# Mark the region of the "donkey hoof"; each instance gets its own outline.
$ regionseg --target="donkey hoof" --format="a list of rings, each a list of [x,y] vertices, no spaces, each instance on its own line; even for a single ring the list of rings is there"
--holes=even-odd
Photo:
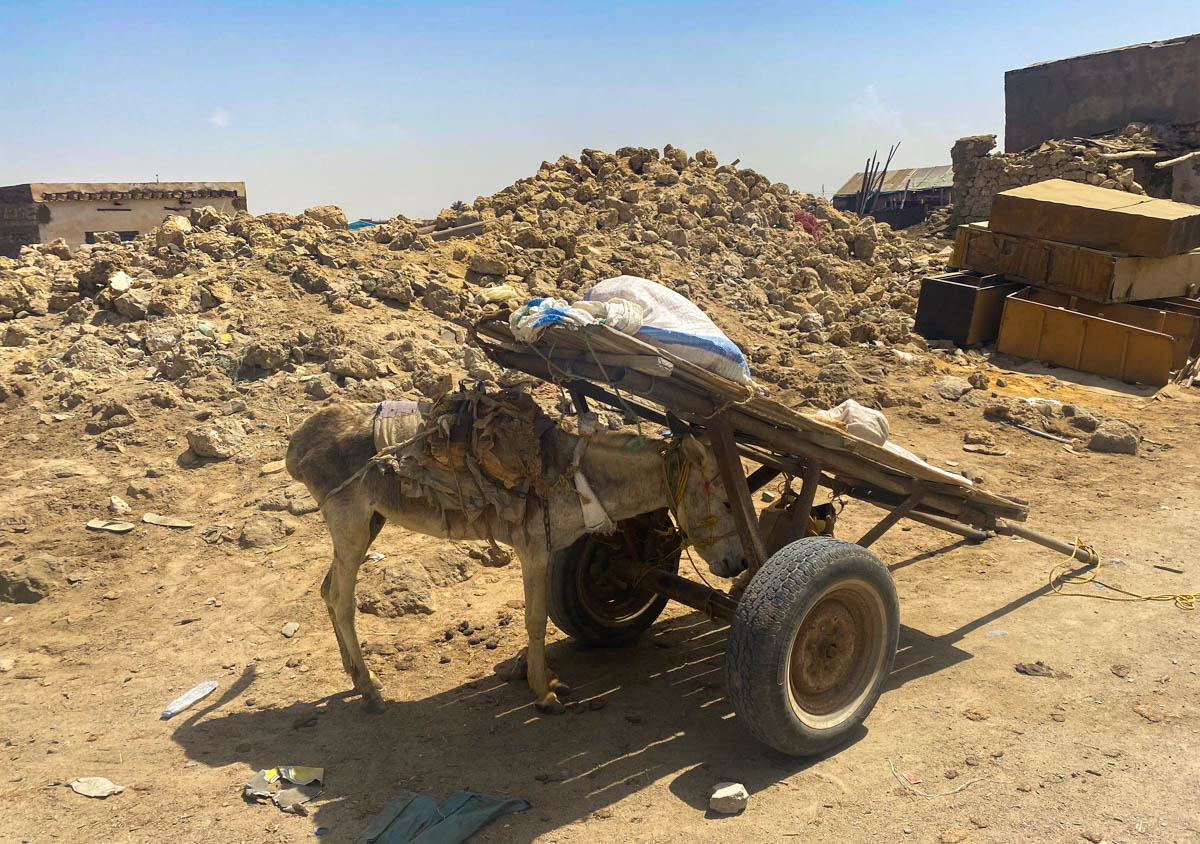
[[[555,678],[550,682],[550,686],[556,696],[563,697],[570,697],[572,690],[570,686]]]
[[[375,715],[381,714],[386,711],[386,706],[382,698],[377,695],[364,695],[363,702],[364,709],[368,714]]]
[[[558,715],[566,712],[566,707],[562,702],[558,700],[554,692],[550,692],[542,699],[535,703],[536,708],[545,714]]]

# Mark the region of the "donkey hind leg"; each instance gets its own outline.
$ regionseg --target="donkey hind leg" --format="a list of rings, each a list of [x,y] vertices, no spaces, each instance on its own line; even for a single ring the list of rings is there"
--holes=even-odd
[[[549,554],[545,549],[526,546],[519,549],[525,598],[525,621],[528,643],[526,654],[527,680],[534,695],[537,708],[556,715],[565,711],[564,705],[559,701],[557,692],[565,695],[570,691],[548,667],[545,652],[545,641],[548,613],[548,572]]]
[[[383,712],[384,705],[379,690],[383,685],[365,664],[355,628],[355,589],[358,570],[372,541],[382,527],[383,518],[373,513],[369,520],[363,518],[357,508],[328,502],[326,519],[334,545],[334,558],[329,572],[322,587],[322,594],[330,613],[342,658],[343,666],[353,681],[355,690],[362,694],[368,711]]]

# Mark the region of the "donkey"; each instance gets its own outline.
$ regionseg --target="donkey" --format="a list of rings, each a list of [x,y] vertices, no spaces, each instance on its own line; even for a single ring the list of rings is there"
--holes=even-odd
[[[403,497],[397,480],[374,468],[359,472],[377,454],[373,432],[374,404],[335,404],[313,413],[291,436],[285,466],[292,477],[303,482],[320,506],[333,543],[333,562],[320,590],[331,616],[344,668],[371,713],[383,711],[382,684],[365,664],[355,629],[355,591],[358,568],[387,519],[418,533],[454,540],[493,539],[515,549],[521,563],[525,602],[527,680],[540,710],[556,713],[565,710],[556,693],[570,691],[548,667],[545,652],[550,560],[553,552],[568,547],[587,532],[580,494],[569,482],[555,485],[546,499],[530,498],[521,523],[506,523],[494,516],[470,521],[460,511],[439,508],[420,498]],[[649,443],[632,451],[633,435],[617,432],[599,432],[580,442],[580,437],[555,426],[541,440],[545,466],[577,466],[612,523],[669,506],[676,514],[682,534],[693,543],[714,574],[731,577],[744,567],[742,550],[713,453],[692,436],[685,436],[672,454]],[[676,479],[670,479],[664,460],[677,461]]]

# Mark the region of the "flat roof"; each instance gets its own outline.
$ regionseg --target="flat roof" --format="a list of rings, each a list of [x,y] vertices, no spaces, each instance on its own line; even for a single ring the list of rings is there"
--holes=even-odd
[[[0,187],[0,201],[13,202],[34,202],[152,198],[196,198],[225,196],[246,197],[245,182],[215,182],[56,183],[29,183]]]

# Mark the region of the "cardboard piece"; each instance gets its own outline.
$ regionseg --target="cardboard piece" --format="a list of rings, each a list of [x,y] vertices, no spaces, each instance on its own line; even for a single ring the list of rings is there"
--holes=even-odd
[[[1057,290],[1100,302],[1123,302],[1191,295],[1200,287],[1200,249],[1174,256],[1155,258],[1128,256],[1060,242],[1002,234],[991,230],[987,223],[976,223],[958,227],[951,266],[986,274],[1002,274],[1007,278]]]
[[[990,229],[998,233],[1067,243],[1135,256],[1164,257],[1180,254],[1200,247],[1200,207],[1059,179],[1052,179],[997,194],[993,201]]]

